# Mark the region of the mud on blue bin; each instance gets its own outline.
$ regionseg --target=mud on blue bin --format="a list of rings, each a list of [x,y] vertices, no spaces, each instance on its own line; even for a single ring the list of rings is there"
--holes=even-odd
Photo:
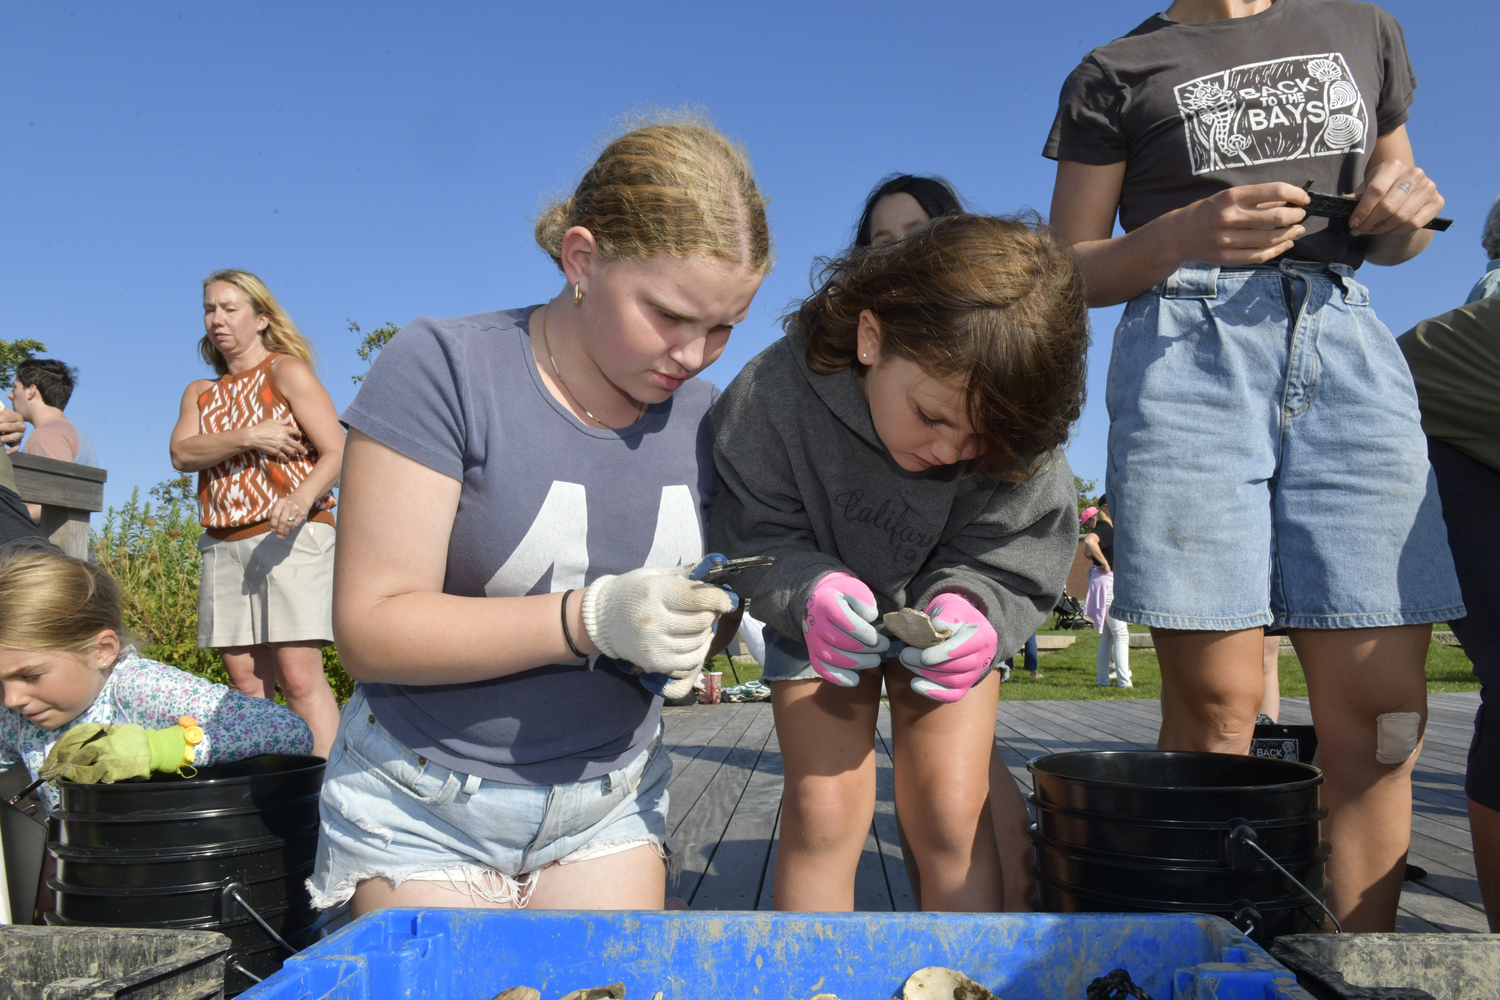
[[[650,1000],[660,990],[665,1000],[805,1000],[824,991],[846,1000],[889,1000],[912,971],[935,964],[959,969],[1007,1000],[1082,1000],[1091,980],[1121,967],[1155,1000],[1312,1000],[1287,970],[1221,918],[1187,914],[949,914],[630,911],[624,912],[424,910],[395,909],[372,912],[287,961],[280,971],[242,996],[247,1000],[488,1000],[511,986],[532,986],[550,1000],[573,990],[624,981],[627,1000]]]

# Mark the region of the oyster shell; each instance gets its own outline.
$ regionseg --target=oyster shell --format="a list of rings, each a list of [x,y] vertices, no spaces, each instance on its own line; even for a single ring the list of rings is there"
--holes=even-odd
[[[910,646],[918,648],[927,648],[938,644],[953,636],[954,629],[933,621],[926,613],[912,608],[904,608],[899,611],[888,613],[883,616],[883,623],[890,633]]]
[[[915,972],[910,976],[903,987],[901,1000],[1000,1000],[993,993],[956,970],[940,967],[926,967]]]

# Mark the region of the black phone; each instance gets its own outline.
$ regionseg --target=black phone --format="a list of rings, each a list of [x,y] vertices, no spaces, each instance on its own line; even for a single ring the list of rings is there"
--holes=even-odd
[[[1357,198],[1324,194],[1312,191],[1313,180],[1308,180],[1303,188],[1311,199],[1308,205],[1303,206],[1307,215],[1347,221],[1352,215],[1354,209],[1358,202]],[[1447,231],[1455,220],[1439,217],[1429,222],[1423,228],[1438,231]]]

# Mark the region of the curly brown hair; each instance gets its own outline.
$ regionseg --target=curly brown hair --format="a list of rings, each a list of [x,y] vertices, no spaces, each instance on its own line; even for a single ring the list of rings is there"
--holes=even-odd
[[[881,356],[907,358],[932,377],[966,387],[970,421],[980,438],[982,452],[972,467],[993,479],[1025,480],[1037,472],[1051,452],[1064,444],[1084,404],[1089,327],[1083,280],[1064,240],[1034,216],[955,215],[934,219],[929,226],[903,239],[871,247],[855,247],[835,259],[822,259],[815,274],[816,292],[783,320],[786,330],[805,335],[808,366],[820,374],[833,374],[858,364],[856,338],[860,314],[868,308],[880,322]]]

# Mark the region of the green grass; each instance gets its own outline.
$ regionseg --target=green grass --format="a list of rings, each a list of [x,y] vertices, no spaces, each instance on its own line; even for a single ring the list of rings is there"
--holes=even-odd
[[[1135,686],[1129,689],[1095,686],[1095,659],[1099,636],[1092,628],[1072,631],[1045,630],[1038,634],[1074,636],[1076,641],[1064,650],[1044,652],[1038,661],[1042,678],[1034,682],[1018,660],[1010,681],[1001,687],[1002,700],[1093,700],[1158,699],[1160,695],[1160,667],[1154,650],[1131,649],[1130,664]],[[1433,643],[1426,664],[1429,692],[1477,691],[1480,687],[1469,660],[1460,648]],[[758,678],[762,671],[747,657],[736,662],[721,654],[712,660],[708,669],[723,672],[726,686]],[[1296,655],[1283,655],[1280,659],[1279,685],[1283,696],[1306,696],[1306,678]],[[1147,632],[1144,626],[1131,626],[1131,632]]]
[[[1095,686],[1095,658],[1100,635],[1091,628],[1073,631],[1044,630],[1041,634],[1076,636],[1075,642],[1064,650],[1043,653],[1038,661],[1042,678],[1034,682],[1021,667],[1019,658],[1010,681],[1001,688],[1004,700],[1063,700],[1086,699],[1110,700],[1160,698],[1160,668],[1155,652],[1148,649],[1131,649],[1130,666],[1135,686],[1130,689]],[[1471,663],[1461,649],[1434,643],[1430,647],[1426,665],[1429,692],[1479,691],[1479,681],[1473,676]],[[1282,696],[1305,696],[1307,692],[1305,676],[1297,656],[1288,654],[1280,657],[1279,682]],[[1147,633],[1147,627],[1131,625],[1131,633]]]

